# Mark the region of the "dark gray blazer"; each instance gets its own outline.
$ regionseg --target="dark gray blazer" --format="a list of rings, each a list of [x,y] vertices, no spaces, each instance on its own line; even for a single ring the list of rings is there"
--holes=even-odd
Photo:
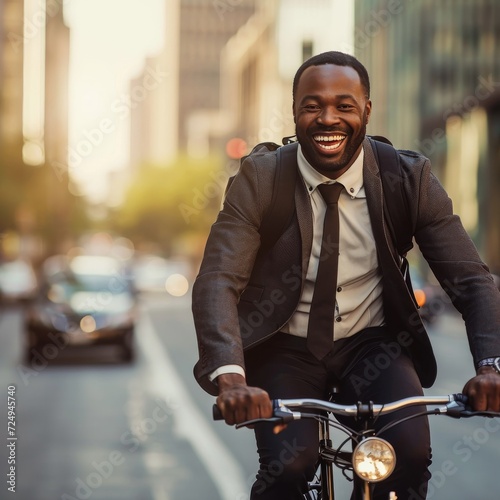
[[[208,393],[217,394],[217,387],[208,380],[208,375],[222,365],[235,364],[244,367],[243,350],[266,340],[283,327],[297,307],[311,251],[313,233],[312,224],[312,210],[306,188],[300,176],[296,186],[296,216],[272,250],[265,255],[259,255],[260,237],[258,232],[262,218],[270,204],[276,165],[276,153],[270,152],[246,159],[228,191],[223,208],[211,229],[200,271],[193,288],[193,312],[199,347],[199,359],[194,370],[197,381]],[[474,363],[489,356],[500,356],[500,295],[486,266],[482,261],[459,219],[452,211],[452,203],[441,185],[432,173],[429,160],[414,151],[399,151],[404,176],[403,183],[410,209],[415,240],[438,280],[464,318]],[[436,379],[436,363],[430,342],[411,295],[400,272],[399,259],[384,216],[383,195],[379,169],[369,141],[365,138],[364,183],[371,222],[383,277],[385,315],[397,342],[410,350],[418,375],[424,387],[430,387]]]

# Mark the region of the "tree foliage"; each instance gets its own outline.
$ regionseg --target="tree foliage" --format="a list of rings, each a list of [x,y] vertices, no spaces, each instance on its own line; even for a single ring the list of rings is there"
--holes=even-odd
[[[183,157],[169,166],[145,165],[138,169],[126,194],[124,202],[115,214],[115,229],[135,241],[150,241],[158,243],[164,248],[169,248],[172,243],[189,233],[206,233],[214,219],[219,208],[228,177],[232,175],[235,165],[234,161],[225,165],[223,161],[214,158],[201,160],[195,160]]]
[[[74,237],[89,226],[89,221],[86,214],[86,201],[69,193],[67,176],[57,176],[52,168],[48,165],[34,166],[24,164],[20,159],[15,160],[16,154],[6,155],[0,161],[0,233],[11,231],[24,233],[28,232],[41,238],[45,243],[49,251],[55,249],[63,239]]]

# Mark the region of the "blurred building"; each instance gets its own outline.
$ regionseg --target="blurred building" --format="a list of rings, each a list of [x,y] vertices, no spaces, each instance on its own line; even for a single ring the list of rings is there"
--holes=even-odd
[[[70,228],[70,214],[71,180],[67,174],[68,168],[68,137],[69,115],[68,96],[69,76],[70,40],[70,30],[64,23],[62,2],[58,8],[46,11],[45,35],[45,77],[44,132],[43,140],[45,155],[45,165],[48,170],[47,174],[47,210],[52,219],[51,241],[63,243]]]
[[[256,142],[269,141],[280,143],[282,138],[294,134],[294,125],[292,113],[292,82],[296,71],[301,64],[312,55],[331,50],[348,50],[352,45],[353,13],[351,4],[337,0],[317,0],[305,3],[298,0],[285,0],[274,2],[260,2],[256,12],[229,42],[224,49],[222,57],[223,80],[221,84],[222,106],[226,118],[231,125],[231,135],[244,139],[251,148]]]
[[[46,47],[45,54],[45,87],[44,138],[45,160],[49,165],[55,162],[61,164],[67,168],[68,144],[68,101],[69,67],[70,31],[64,22],[62,7],[46,17],[45,38]]]
[[[414,2],[395,2],[388,0],[355,0],[354,54],[366,65],[371,77],[373,109],[368,133],[386,135],[397,147],[417,150],[431,158],[435,170],[453,199],[456,212],[460,214],[466,228],[474,238],[485,259],[494,267],[500,269],[500,226],[495,219],[499,211],[495,188],[499,185],[500,166],[498,147],[498,109],[500,92],[500,3],[495,0],[458,0],[453,2],[429,0]]]
[[[2,188],[7,191],[2,194],[2,222],[0,231],[7,229],[15,234],[19,256],[31,259],[37,258],[42,248],[37,234],[43,233],[51,241],[60,241],[68,227],[69,197],[67,177],[69,30],[64,24],[62,0],[55,0],[47,3],[36,0],[0,0],[0,145],[2,153],[0,161]]]
[[[24,12],[23,2],[16,0],[0,0],[0,149],[2,153],[1,169],[21,164],[22,160],[23,126],[22,118],[23,98],[23,19]]]
[[[165,163],[173,159],[178,152],[187,151],[190,155],[202,157],[214,151],[219,151],[229,138],[240,137],[249,144],[262,140],[280,141],[283,135],[293,135],[294,127],[291,112],[291,84],[295,71],[302,62],[313,54],[332,49],[342,50],[347,46],[352,47],[352,6],[341,0],[314,0],[306,4],[298,0],[275,1],[257,0],[220,1],[208,2],[204,0],[176,0],[168,3],[167,36],[164,53],[146,61],[144,72],[131,82],[131,88],[140,86],[150,68],[160,67],[170,74],[178,74],[177,86],[166,77],[164,82],[148,94],[148,99],[132,109],[131,140],[131,156],[133,166],[144,162]],[[338,20],[334,30],[331,24]]]
[[[24,97],[21,107],[22,111],[17,113],[18,119],[22,121],[23,147],[23,159],[26,164],[36,166],[46,164],[52,168],[59,179],[67,170],[68,140],[68,85],[70,33],[64,21],[62,0],[57,0],[46,4],[33,0],[25,0],[24,6],[25,23],[20,36],[16,36],[19,46],[17,50],[24,54],[24,66],[20,80],[19,93],[24,89]]]
[[[131,108],[131,140],[130,160],[133,167],[144,163],[161,164],[169,163],[177,156],[179,148],[179,133],[178,129],[179,111],[179,83],[178,79],[179,67],[179,34],[180,0],[166,0],[165,45],[163,50],[158,56],[148,58],[145,62],[143,71],[130,82],[130,96],[134,102]]]
[[[216,127],[220,103],[220,53],[227,41],[249,18],[254,13],[256,0],[220,1],[208,2],[204,0],[167,0],[166,4],[167,14],[165,49],[161,54],[146,61],[144,71],[131,82],[131,93],[142,85],[150,72],[158,76],[155,88],[150,91],[147,98],[131,110],[131,163],[135,165],[146,162],[164,164],[173,160],[180,151],[185,151],[188,146],[189,136],[204,134],[206,128]],[[203,155],[208,152],[199,144],[194,153]]]
[[[228,41],[250,18],[254,13],[259,0],[218,1],[208,2],[204,0],[181,0],[179,78],[180,85],[179,102],[179,142],[182,150],[188,149],[191,154],[202,156],[208,152],[204,138],[211,132],[217,135],[224,135],[228,129],[227,118],[219,113],[225,98],[220,92],[221,76],[221,52]]]

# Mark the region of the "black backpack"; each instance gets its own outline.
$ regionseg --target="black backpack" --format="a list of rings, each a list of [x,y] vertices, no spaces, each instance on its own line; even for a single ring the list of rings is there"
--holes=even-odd
[[[270,206],[260,228],[261,242],[260,252],[266,252],[271,249],[289,225],[295,213],[294,195],[298,169],[297,160],[297,149],[298,143],[285,136],[282,147],[273,142],[258,143],[247,156],[243,157],[241,161],[254,154],[272,151],[277,151],[277,167],[275,173],[273,192]],[[402,173],[399,161],[399,155],[388,139],[381,136],[369,136],[381,174],[387,218],[392,236],[399,254],[402,258],[402,265],[401,270],[406,279],[408,273],[406,255],[413,246],[413,240],[411,220],[402,182]],[[233,179],[230,177],[227,188]]]

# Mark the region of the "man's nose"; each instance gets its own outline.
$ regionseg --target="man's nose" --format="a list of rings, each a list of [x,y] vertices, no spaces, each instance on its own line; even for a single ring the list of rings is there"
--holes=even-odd
[[[318,116],[318,122],[324,125],[330,126],[340,122],[339,112],[336,107],[328,106],[323,108],[321,112]]]

